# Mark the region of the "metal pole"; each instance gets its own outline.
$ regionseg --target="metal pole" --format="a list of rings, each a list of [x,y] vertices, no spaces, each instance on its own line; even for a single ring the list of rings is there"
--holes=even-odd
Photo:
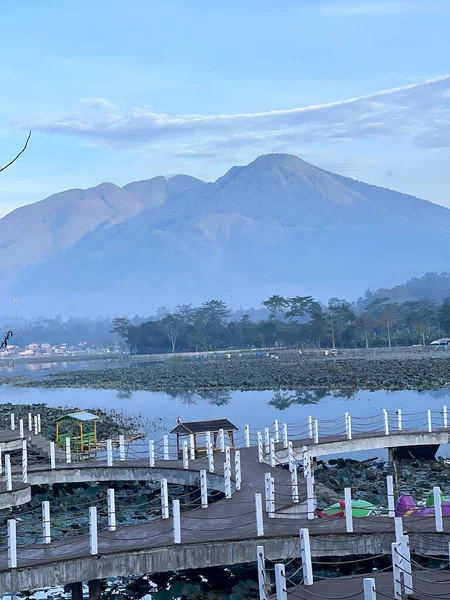
[[[351,488],[344,488],[345,509],[346,531],[349,532],[353,532],[353,522],[352,505],[351,492]]]
[[[161,503],[162,515],[162,519],[168,519],[169,517],[168,489],[167,480],[168,479],[162,479],[161,482]]]
[[[47,544],[51,543],[51,530],[50,509],[50,505],[49,501],[42,501],[42,516],[43,538],[43,544]]]
[[[119,457],[120,461],[125,461],[125,437],[122,433],[120,436],[119,434]]]
[[[173,540],[175,544],[181,543],[181,529],[180,506],[180,502],[177,498],[172,501],[173,517]]]
[[[95,506],[89,508],[89,527],[90,549],[90,555],[98,555],[98,539],[97,516],[97,509]]]
[[[256,520],[257,528],[257,536],[263,536],[264,534],[263,510],[262,505],[262,495],[259,493],[255,493]],[[450,547],[449,551],[450,552]]]
[[[202,470],[201,469],[200,474],[201,500],[202,508],[208,508],[208,502],[207,481],[207,474],[206,470]]]
[[[285,571],[285,564],[276,563],[275,566],[275,576],[276,596],[277,600],[287,600],[286,580]]]
[[[309,530],[306,528],[300,528],[300,545],[302,564],[303,577],[304,581],[304,585],[313,585],[313,576],[311,555],[309,535]]]
[[[236,449],[235,454],[235,488],[238,492],[241,488],[241,466],[240,451]]]
[[[114,488],[109,488],[107,491],[107,501],[108,523],[108,531],[116,531],[116,519],[115,496],[115,492]]]

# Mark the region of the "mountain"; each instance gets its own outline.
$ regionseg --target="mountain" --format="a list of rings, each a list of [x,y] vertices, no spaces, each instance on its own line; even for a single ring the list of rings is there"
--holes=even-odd
[[[285,295],[310,294],[323,299],[333,296],[356,297],[364,289],[392,285],[402,279],[448,268],[447,254],[450,241],[450,210],[418,198],[370,185],[322,170],[294,156],[281,154],[260,156],[247,166],[234,167],[212,184],[184,175],[131,183],[121,188],[108,183],[86,191],[71,190],[15,211],[0,221],[0,263],[2,270],[2,298],[9,303],[15,294],[28,314],[50,313],[75,314],[148,314],[158,306],[201,301],[218,296],[234,307],[244,304],[256,305],[275,292]]]
[[[428,299],[441,302],[446,298],[450,297],[450,273],[446,272],[442,273],[435,273],[431,272],[419,277],[415,277],[402,284],[397,285],[391,288],[379,288],[375,292],[367,291],[364,297],[359,299],[358,303],[362,308],[377,298],[388,298],[392,302],[396,302],[400,303],[408,301],[414,301]]]

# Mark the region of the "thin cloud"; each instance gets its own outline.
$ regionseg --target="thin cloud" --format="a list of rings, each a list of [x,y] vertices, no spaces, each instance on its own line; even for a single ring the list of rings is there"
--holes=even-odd
[[[81,137],[95,144],[101,143],[112,146],[160,146],[181,145],[187,147],[200,141],[202,145],[201,152],[219,148],[230,149],[248,146],[256,147],[276,142],[290,142],[300,144],[350,139],[384,138],[407,135],[413,137],[418,145],[425,147],[442,146],[445,141],[442,135],[436,135],[438,131],[448,130],[450,119],[450,74],[421,83],[380,91],[363,96],[326,104],[256,113],[174,116],[143,107],[128,109],[114,106],[107,100],[96,98],[87,102],[85,98],[75,113],[56,120],[31,123],[34,130]],[[450,145],[449,138],[445,145]]]

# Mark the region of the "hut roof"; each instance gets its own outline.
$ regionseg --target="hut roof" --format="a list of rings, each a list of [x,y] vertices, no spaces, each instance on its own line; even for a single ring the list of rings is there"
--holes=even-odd
[[[173,434],[179,434],[183,435],[199,433],[214,432],[218,432],[221,428],[225,431],[233,431],[239,429],[227,419],[215,419],[213,420],[207,420],[191,422],[181,422],[170,432]]]
[[[70,413],[66,415],[59,417],[56,421],[70,420],[81,421],[89,421],[98,420],[99,418],[98,416],[91,413],[80,411],[81,412]]]

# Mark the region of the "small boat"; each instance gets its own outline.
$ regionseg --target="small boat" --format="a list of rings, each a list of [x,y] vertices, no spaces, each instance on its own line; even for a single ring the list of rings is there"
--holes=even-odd
[[[375,516],[380,513],[379,509],[374,505],[366,501],[356,499],[352,501],[352,516],[356,518],[362,517]],[[327,518],[330,517],[345,517],[345,500],[340,500],[340,501],[326,508],[322,511],[317,511],[318,516]]]
[[[395,509],[395,514],[397,517],[416,516],[435,516],[434,501],[433,497],[431,505],[430,493],[426,501],[426,506],[418,506],[412,496],[408,495],[401,495],[398,499]],[[442,516],[450,516],[450,501],[441,496]]]

